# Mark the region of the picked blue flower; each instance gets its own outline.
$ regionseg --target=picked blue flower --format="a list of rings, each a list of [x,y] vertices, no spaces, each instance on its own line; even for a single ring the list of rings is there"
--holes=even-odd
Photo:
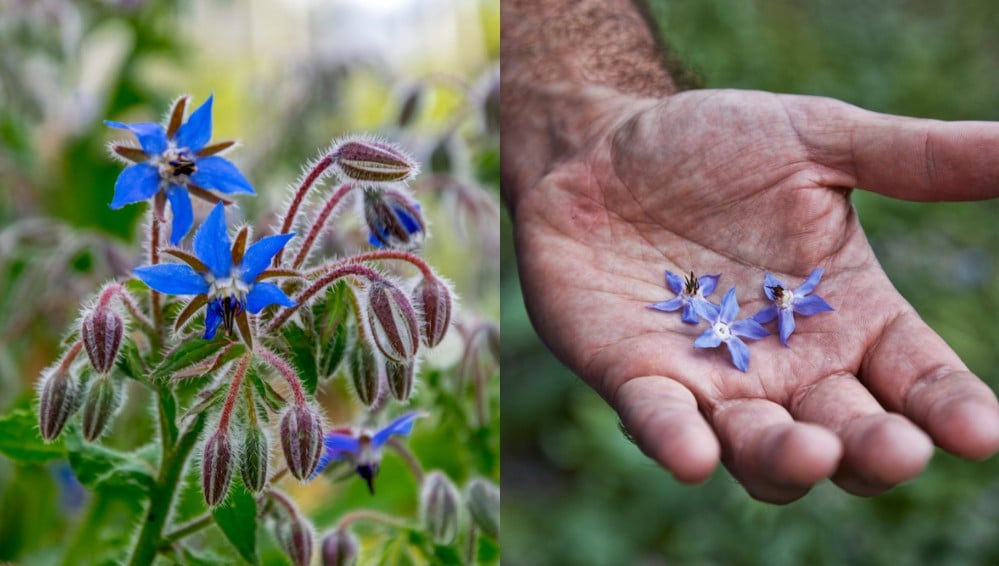
[[[756,340],[769,336],[769,332],[756,321],[751,318],[735,320],[740,309],[735,294],[734,286],[724,297],[714,317],[709,320],[712,326],[696,339],[694,346],[700,348],[715,348],[722,344],[727,346],[733,363],[740,371],[747,372],[750,358],[748,347],[740,337]]]
[[[718,307],[705,298],[715,290],[720,275],[707,275],[697,278],[692,271],[685,279],[667,270],[665,273],[667,285],[677,296],[669,300],[649,305],[648,308],[667,312],[672,312],[683,308],[681,318],[685,323],[694,324],[699,323],[699,317],[708,320],[714,319],[717,314]]]
[[[273,256],[293,237],[294,233],[267,236],[246,248],[247,228],[242,229],[234,245],[228,236],[223,203],[218,203],[197,231],[193,240],[193,254],[177,249],[167,249],[163,251],[180,259],[187,264],[164,263],[135,268],[134,274],[153,289],[162,293],[176,295],[196,295],[177,318],[175,327],[179,327],[195,312],[207,304],[204,339],[213,339],[220,325],[224,325],[227,335],[231,334],[235,323],[247,345],[252,343],[246,311],[254,315],[272,304],[288,307],[297,305],[278,286],[261,280],[270,277],[287,275],[284,271],[267,270]]]
[[[777,317],[780,341],[786,346],[789,338],[795,329],[794,313],[806,316],[835,310],[820,296],[811,294],[819,283],[824,272],[823,268],[816,268],[797,289],[791,290],[768,272],[765,273],[763,288],[764,292],[772,304],[755,315],[753,319],[764,325]]]
[[[420,412],[409,412],[399,417],[378,431],[361,430],[355,433],[341,429],[328,432],[324,438],[325,450],[312,477],[316,476],[334,461],[348,461],[366,482],[370,492],[374,493],[373,483],[380,467],[382,446],[394,435],[410,435],[415,420],[425,414]]]
[[[167,127],[152,122],[129,124],[113,121],[104,121],[107,126],[131,131],[137,138],[140,148],[113,143],[111,150],[132,163],[122,171],[116,182],[111,208],[118,209],[126,205],[154,198],[154,210],[159,221],[165,221],[165,204],[169,201],[173,215],[170,239],[171,244],[177,245],[189,231],[194,222],[191,195],[215,203],[229,201],[210,192],[214,190],[224,194],[255,194],[252,186],[232,162],[216,154],[230,148],[235,142],[229,141],[208,145],[212,130],[211,116],[213,97],[211,96],[183,122],[187,98],[181,97],[173,108]]]

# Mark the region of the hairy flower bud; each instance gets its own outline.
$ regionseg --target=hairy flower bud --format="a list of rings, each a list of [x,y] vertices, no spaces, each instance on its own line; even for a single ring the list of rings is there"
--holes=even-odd
[[[424,478],[420,495],[420,511],[424,526],[434,541],[438,544],[451,544],[456,539],[459,526],[459,511],[460,499],[457,489],[448,477],[439,471],[433,471]]]
[[[92,366],[99,374],[105,375],[109,373],[113,367],[121,346],[124,327],[124,323],[120,315],[111,308],[103,307],[98,307],[85,316],[81,328],[81,334],[84,346]]]
[[[450,324],[452,309],[452,303],[451,292],[443,281],[435,277],[429,277],[422,280],[413,291],[413,306],[423,314],[421,331],[424,343],[429,347],[435,347],[442,341],[448,330]]]
[[[476,525],[487,535],[494,539],[498,539],[500,522],[500,488],[496,485],[483,479],[475,479],[470,482],[467,488],[467,494],[466,503],[471,516]]]
[[[324,433],[322,417],[314,409],[307,405],[293,407],[286,411],[281,420],[281,441],[289,471],[299,480],[308,479],[316,469],[323,450],[323,437]]]
[[[228,434],[219,428],[205,443],[203,448],[202,467],[202,487],[206,503],[210,506],[214,507],[220,504],[225,498],[231,481],[233,468],[231,443]]]
[[[418,175],[419,168],[415,160],[401,150],[387,143],[366,139],[348,139],[334,147],[329,153],[334,165],[342,177],[364,183],[385,183],[406,181]]]
[[[386,280],[377,280],[372,282],[368,291],[367,311],[369,323],[376,346],[388,359],[398,362],[404,362],[414,357],[419,346],[419,333],[416,312],[412,304],[403,291]]]
[[[402,190],[389,188],[366,190],[364,194],[364,217],[370,231],[369,243],[374,246],[405,250],[414,250],[422,244],[425,234],[425,223],[419,205]]]
[[[74,413],[78,406],[78,386],[76,381],[66,369],[60,367],[47,373],[43,378],[39,394],[39,424],[42,437],[47,441],[51,441],[58,437],[70,416]]]
[[[391,393],[394,398],[399,401],[406,401],[411,397],[415,376],[415,363],[413,359],[403,363],[388,361],[385,363],[387,382]]]
[[[323,538],[321,542],[321,557],[323,566],[352,566],[357,562],[359,545],[357,537],[350,530],[338,528],[328,532]]]
[[[254,493],[260,492],[266,484],[268,473],[269,451],[269,441],[267,435],[261,428],[253,426],[248,428],[243,439],[241,455],[240,473],[244,484],[248,490]]]
[[[383,384],[385,380],[385,364],[368,346],[365,342],[360,342],[355,347],[350,359],[350,372],[353,389],[359,401],[366,407],[371,407],[379,400]]]
[[[296,566],[308,566],[311,562],[313,551],[313,529],[309,521],[301,516],[286,497],[282,495],[283,504],[288,506],[276,514],[274,531],[275,537],[291,561]]]
[[[82,410],[82,425],[84,438],[89,441],[95,441],[104,433],[121,404],[122,397],[119,385],[108,375],[101,375],[91,383],[84,398]]]

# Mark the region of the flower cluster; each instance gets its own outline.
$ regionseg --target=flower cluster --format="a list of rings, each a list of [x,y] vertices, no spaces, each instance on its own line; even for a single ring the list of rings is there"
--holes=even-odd
[[[748,369],[750,356],[748,347],[743,339],[758,340],[771,335],[762,325],[777,319],[779,336],[783,345],[789,346],[788,341],[795,328],[794,314],[809,316],[834,309],[820,297],[812,294],[825,271],[817,267],[797,289],[790,289],[767,271],[764,276],[763,292],[771,304],[751,317],[738,319],[740,307],[736,295],[736,288],[732,287],[725,295],[719,305],[706,298],[716,289],[720,275],[709,275],[698,277],[692,272],[685,278],[666,270],[666,284],[677,296],[669,300],[649,305],[650,309],[668,312],[683,309],[681,318],[686,324],[697,324],[702,319],[711,325],[693,342],[696,348],[715,348],[723,344],[728,348],[734,366],[745,373]]]

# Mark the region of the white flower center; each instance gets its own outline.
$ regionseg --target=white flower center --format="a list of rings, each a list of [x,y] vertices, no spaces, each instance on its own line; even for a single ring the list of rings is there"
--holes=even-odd
[[[232,297],[241,303],[245,303],[246,296],[249,291],[250,285],[242,280],[240,276],[239,270],[234,267],[229,278],[215,279],[209,274],[210,289],[208,295],[209,300]]]
[[[152,162],[157,166],[160,178],[168,183],[181,184],[185,184],[190,181],[190,176],[196,172],[196,168],[193,156],[188,148],[177,148],[172,140],[165,151]]]
[[[720,321],[714,323],[713,330],[716,336],[724,342],[732,337],[731,329],[729,324]]]
[[[777,299],[775,302],[779,308],[791,308],[793,302],[794,296],[793,292],[791,290],[785,289]]]

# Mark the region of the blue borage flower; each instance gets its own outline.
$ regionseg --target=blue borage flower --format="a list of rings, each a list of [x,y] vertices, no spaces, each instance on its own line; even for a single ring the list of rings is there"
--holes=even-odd
[[[752,317],[759,323],[765,324],[777,317],[781,344],[788,345],[787,341],[795,329],[794,313],[806,316],[835,310],[826,301],[817,295],[810,295],[819,283],[824,272],[823,268],[816,268],[797,289],[791,290],[768,272],[765,273],[763,288],[765,294],[773,303],[769,306]]]
[[[729,350],[733,364],[743,372],[747,371],[749,363],[749,351],[747,346],[739,337],[757,340],[765,337],[770,334],[756,321],[751,318],[735,321],[739,311],[739,306],[735,294],[734,286],[724,297],[714,317],[708,320],[712,326],[696,339],[694,346],[700,348],[714,348],[724,343]]]
[[[361,430],[354,434],[341,429],[332,431],[325,435],[324,440],[325,450],[312,477],[316,476],[334,461],[348,461],[366,482],[370,492],[374,493],[373,481],[379,470],[381,459],[381,450],[385,443],[394,435],[407,435],[411,432],[415,419],[425,415],[420,412],[409,412],[396,419],[378,431]]]
[[[273,304],[289,307],[297,305],[278,286],[260,280],[268,277],[287,275],[280,271],[265,271],[274,256],[295,233],[269,236],[261,239],[246,249],[247,227],[240,231],[235,244],[231,243],[227,231],[223,205],[219,202],[200,227],[193,238],[193,255],[179,249],[168,249],[163,251],[182,260],[187,264],[161,264],[139,267],[134,270],[135,275],[155,290],[167,294],[196,296],[179,315],[175,326],[179,327],[196,311],[207,304],[204,339],[213,339],[220,324],[224,325],[227,334],[231,334],[234,322],[238,325],[245,342],[252,343],[245,311],[255,314]]]
[[[683,307],[681,319],[688,324],[697,324],[700,317],[707,320],[714,319],[717,313],[718,307],[705,298],[715,290],[720,275],[707,275],[697,278],[692,271],[685,279],[667,270],[665,273],[667,286],[678,296],[669,300],[649,305],[648,308],[667,312],[673,312]]]
[[[213,202],[230,202],[211,193],[208,188],[226,194],[246,193],[254,194],[253,188],[232,162],[216,154],[232,146],[235,142],[229,141],[208,145],[212,131],[212,120],[211,116],[213,96],[211,96],[182,123],[187,97],[180,98],[174,106],[166,129],[159,124],[150,122],[130,124],[113,121],[104,121],[107,126],[131,131],[138,140],[140,148],[116,144],[111,146],[112,151],[134,163],[124,169],[116,181],[114,196],[110,206],[113,210],[154,197],[154,207],[158,220],[163,221],[165,217],[165,204],[169,200],[173,214],[170,242],[176,246],[189,231],[193,223],[191,195]]]

